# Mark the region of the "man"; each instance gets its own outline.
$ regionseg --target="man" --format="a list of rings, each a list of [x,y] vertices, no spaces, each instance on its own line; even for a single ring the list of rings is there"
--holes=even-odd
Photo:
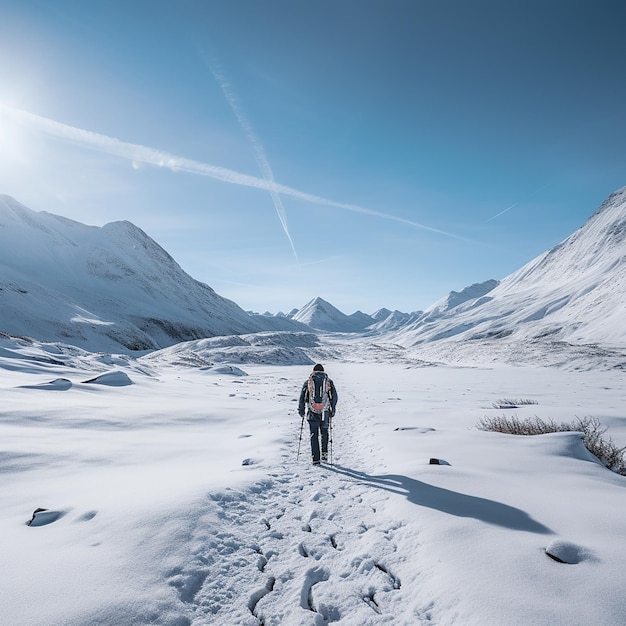
[[[320,465],[320,459],[324,461],[328,460],[328,449],[330,422],[335,413],[338,396],[333,382],[324,371],[324,367],[320,364],[316,364],[308,379],[304,383],[300,394],[298,410],[300,416],[305,417],[305,408],[308,409],[307,418],[310,430],[312,459],[314,465]],[[320,448],[320,435],[321,437],[321,451]]]

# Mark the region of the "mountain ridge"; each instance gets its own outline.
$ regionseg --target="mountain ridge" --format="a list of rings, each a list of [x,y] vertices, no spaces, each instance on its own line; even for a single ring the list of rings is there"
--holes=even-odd
[[[492,279],[449,293],[422,312],[405,313],[382,308],[371,315],[358,311],[348,316],[319,296],[287,314],[251,314],[185,273],[169,253],[130,221],[116,221],[97,228],[43,211],[37,213],[7,195],[0,195],[0,299],[3,305],[0,331],[16,336],[28,336],[44,341],[59,341],[98,351],[161,349],[177,343],[225,335],[240,335],[268,331],[317,332],[377,335],[405,347],[441,342],[463,342],[495,339],[513,341],[555,341],[616,347],[626,346],[626,329],[622,323],[626,310],[626,187],[612,193],[577,231],[500,281]]]
[[[325,300],[318,296],[314,298],[306,304],[293,315],[292,319],[300,322],[320,331],[348,333],[362,332],[369,326],[376,322],[372,317],[360,311],[357,311],[349,316],[345,314]]]
[[[3,306],[2,331],[12,335],[34,336],[45,341],[63,341],[98,350],[148,350],[162,348],[178,342],[225,334],[251,333],[272,330],[310,330],[292,320],[250,316],[235,303],[217,294],[212,288],[188,275],[165,250],[138,227],[128,221],[112,222],[101,227],[90,226],[46,212],[36,213],[9,196],[3,195],[0,199],[0,294]]]
[[[444,340],[464,341],[497,338],[521,341],[530,341],[547,339],[578,344],[597,344],[609,347],[626,347],[626,330],[622,321],[626,313],[625,291],[626,286],[626,186],[610,195],[582,226],[568,237],[505,278],[484,296],[463,302],[453,309],[446,311],[430,325],[423,318],[399,330],[393,339],[406,346]]]

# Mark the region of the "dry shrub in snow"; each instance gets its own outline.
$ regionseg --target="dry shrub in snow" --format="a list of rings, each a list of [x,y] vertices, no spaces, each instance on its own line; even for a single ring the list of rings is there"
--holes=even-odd
[[[500,409],[506,409],[517,408],[524,405],[535,405],[539,403],[535,400],[527,399],[512,399],[506,398],[492,403],[493,408]]]
[[[569,423],[565,422],[558,423],[551,419],[545,420],[536,416],[522,420],[515,416],[504,416],[484,417],[478,422],[477,427],[481,430],[498,432],[519,435],[537,435],[558,432],[574,431],[584,433],[583,442],[586,448],[603,463],[606,467],[619,474],[626,475],[626,447],[618,448],[610,437],[606,435],[607,428],[602,426],[597,418],[592,417],[578,418]]]

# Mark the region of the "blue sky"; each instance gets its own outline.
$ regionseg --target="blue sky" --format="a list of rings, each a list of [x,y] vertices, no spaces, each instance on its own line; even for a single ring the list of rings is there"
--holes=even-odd
[[[0,189],[35,210],[44,210],[96,225],[126,218],[145,230],[192,275],[249,310],[288,311],[319,295],[347,313],[387,308],[421,310],[449,292],[491,278],[502,278],[576,230],[611,192],[626,184],[626,39],[623,35],[626,7],[622,1],[348,0],[202,0],[0,1]]]

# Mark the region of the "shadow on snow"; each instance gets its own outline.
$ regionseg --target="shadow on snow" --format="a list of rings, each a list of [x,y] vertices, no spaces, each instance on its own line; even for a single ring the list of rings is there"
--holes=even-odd
[[[484,498],[469,495],[438,487],[401,475],[369,475],[365,473],[338,465],[326,466],[331,471],[350,477],[366,485],[404,496],[412,503],[460,517],[475,518],[486,523],[511,529],[543,534],[554,534],[552,530],[535,520],[522,510],[505,504]]]

